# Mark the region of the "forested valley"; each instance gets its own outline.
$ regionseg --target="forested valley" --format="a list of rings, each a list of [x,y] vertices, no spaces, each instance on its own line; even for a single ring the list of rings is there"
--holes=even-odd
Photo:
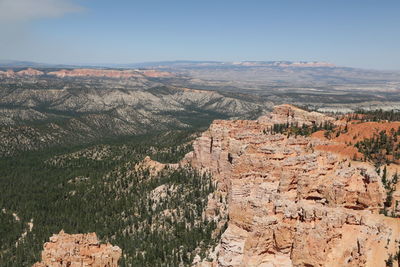
[[[178,162],[191,148],[191,142],[196,135],[194,131],[173,131],[151,135],[121,138],[97,143],[72,147],[61,147],[32,152],[26,152],[13,157],[4,157],[0,159],[0,189],[0,266],[30,266],[40,259],[40,252],[51,235],[63,229],[66,233],[79,233],[96,232],[102,242],[109,242],[120,247],[124,251],[119,266],[167,266],[190,265],[197,254],[204,259],[215,245],[219,234],[215,235],[218,221],[207,220],[204,215],[208,196],[214,192],[216,186],[208,174],[201,174],[188,167],[166,168],[157,174],[152,176],[147,168],[137,168],[138,164],[147,156],[162,162]]]

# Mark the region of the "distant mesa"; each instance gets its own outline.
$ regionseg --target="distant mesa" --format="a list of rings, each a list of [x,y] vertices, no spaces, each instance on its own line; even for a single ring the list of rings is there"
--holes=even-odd
[[[52,72],[49,72],[48,75],[53,75],[61,78],[66,77],[83,77],[87,76],[100,77],[124,78],[134,77],[138,77],[142,76],[140,75],[135,71],[129,70],[122,70],[124,71],[116,70],[111,70],[89,69],[78,69],[66,70],[65,69],[61,70]]]
[[[0,76],[9,77],[13,77],[17,74],[12,70],[8,70],[6,71],[0,71]]]
[[[167,72],[163,71],[151,70],[119,70],[109,69],[111,70],[83,68],[81,69],[65,69],[49,72],[45,74],[52,75],[60,78],[69,77],[97,77],[120,78],[143,77],[150,77],[154,78],[165,77],[172,77],[174,74]],[[16,72],[14,70],[0,71],[0,76],[6,77],[10,78],[20,76],[38,76],[43,75],[46,73],[32,68],[27,68],[27,69]]]
[[[335,65],[331,63],[323,62],[294,62],[292,63],[288,63],[290,64],[284,63],[279,63],[278,65],[282,67],[335,67]]]
[[[87,76],[92,77],[99,77],[120,78],[143,77],[143,76],[148,77],[168,77],[172,74],[165,72],[161,72],[153,70],[113,70],[91,69],[74,69],[72,70],[61,70],[47,73],[50,75],[54,75],[61,78],[66,77],[83,77]]]
[[[312,62],[301,61],[297,62],[285,61],[273,61],[269,62],[257,61],[242,61],[240,62],[234,62],[231,64],[235,65],[246,66],[250,67],[255,66],[265,66],[286,67],[336,67],[334,64],[326,62],[320,62],[316,61]]]
[[[44,72],[31,68],[27,68],[27,69],[16,72],[12,70],[2,71],[0,71],[0,76],[10,77],[21,76],[39,76],[44,74]]]
[[[28,69],[17,72],[17,75],[24,76],[39,76],[44,74],[44,72],[31,68],[26,68]]]

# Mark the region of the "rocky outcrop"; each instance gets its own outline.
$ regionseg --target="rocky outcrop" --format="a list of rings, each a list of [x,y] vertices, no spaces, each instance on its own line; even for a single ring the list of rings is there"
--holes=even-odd
[[[17,75],[22,76],[39,76],[44,74],[44,72],[31,68],[29,68],[25,70],[22,70],[16,73]]]
[[[177,169],[179,166],[179,164],[167,164],[161,163],[157,161],[153,160],[148,156],[146,156],[142,161],[135,165],[135,169],[138,170],[147,170],[149,171],[149,175],[153,177],[154,176],[158,175],[161,172],[167,168],[168,169]]]
[[[27,68],[27,69],[16,72],[12,70],[2,71],[0,71],[0,76],[4,76],[9,78],[19,76],[39,76],[44,74],[44,72],[31,68]]]
[[[219,185],[219,191],[227,196],[229,221],[227,230],[223,234],[219,246],[218,257],[209,265],[226,267],[231,266],[385,266],[385,261],[389,256],[397,253],[400,234],[400,220],[378,214],[386,195],[380,178],[371,164],[364,162],[357,162],[338,154],[318,149],[330,141],[312,137],[290,137],[280,134],[268,134],[265,130],[275,123],[287,123],[312,124],[334,119],[317,113],[309,113],[289,105],[277,106],[272,113],[255,121],[215,121],[206,132],[193,143],[194,152],[188,154],[185,160],[191,163],[194,167],[211,172]]]
[[[83,234],[76,234],[70,235],[61,231],[61,232],[50,237],[50,241],[44,244],[44,249],[42,253],[42,261],[33,265],[33,267],[74,267],[80,266],[103,267],[117,267],[119,258],[121,257],[122,252],[120,248],[116,246],[112,246],[111,244],[100,244],[95,233]]]
[[[284,104],[285,105],[276,106],[272,112],[266,115],[259,118],[258,122],[268,125],[287,123],[291,124],[296,123],[301,127],[303,124],[308,125],[316,124],[319,125],[325,122],[334,122],[335,119],[333,118],[317,112],[308,112],[292,105]]]
[[[15,77],[16,74],[15,73],[13,70],[9,70],[5,71],[0,71],[0,78],[1,76],[9,78],[11,77]]]
[[[90,77],[88,76],[97,77],[121,78],[139,77],[141,76],[140,74],[135,71],[127,70],[122,71],[118,70],[111,70],[91,69],[73,69],[69,70],[61,70],[47,73],[50,75],[54,75],[60,78],[69,77]]]

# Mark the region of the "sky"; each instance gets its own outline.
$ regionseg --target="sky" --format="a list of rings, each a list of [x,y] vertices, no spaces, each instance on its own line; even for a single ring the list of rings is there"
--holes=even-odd
[[[129,63],[172,60],[210,60],[225,61],[260,60],[324,61],[343,66],[377,69],[400,70],[400,0],[394,0],[184,0],[44,0],[0,0],[0,60],[22,60],[61,64],[82,64]]]

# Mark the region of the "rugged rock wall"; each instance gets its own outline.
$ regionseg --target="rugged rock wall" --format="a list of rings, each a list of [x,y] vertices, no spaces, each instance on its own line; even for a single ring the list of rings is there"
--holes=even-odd
[[[197,168],[210,171],[219,183],[219,191],[227,197],[229,221],[228,226],[221,239],[217,258],[208,265],[225,267],[232,266],[385,266],[385,260],[399,251],[400,219],[387,217],[378,214],[386,196],[380,178],[371,164],[363,162],[357,162],[338,154],[316,149],[325,146],[329,141],[312,137],[287,137],[281,134],[266,134],[264,130],[276,123],[296,122],[308,124],[332,119],[321,114],[304,112],[288,105],[276,107],[273,113],[261,118],[257,121],[215,121],[210,127],[194,144],[194,151],[185,159]],[[210,209],[214,208],[211,202]]]
[[[108,244],[100,244],[95,233],[83,234],[76,234],[70,235],[61,231],[61,232],[50,237],[50,242],[44,243],[44,249],[42,253],[42,261],[33,265],[33,267],[75,267],[80,266],[103,267],[117,267],[119,258],[120,258],[122,253],[119,247]]]

